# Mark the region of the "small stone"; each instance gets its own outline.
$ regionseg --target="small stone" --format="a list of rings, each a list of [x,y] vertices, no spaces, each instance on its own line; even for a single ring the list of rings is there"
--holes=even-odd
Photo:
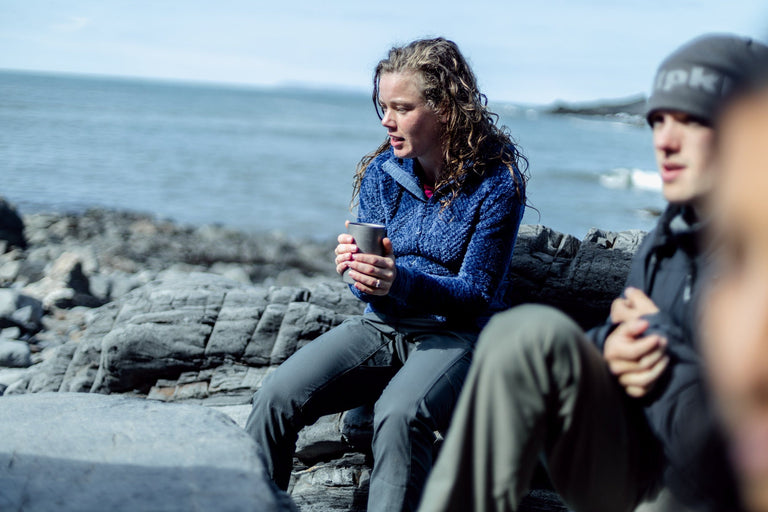
[[[4,339],[0,339],[0,366],[15,368],[25,368],[31,366],[31,352],[29,346],[26,342]]]
[[[0,265],[0,282],[13,282],[18,276],[20,272],[22,265],[21,261],[16,260],[6,262]],[[2,254],[1,250],[0,254]]]
[[[0,339],[13,340],[18,340],[21,336],[22,333],[20,327],[8,327],[0,331]]]
[[[147,396],[147,399],[154,400],[165,402],[171,401],[175,391],[175,387],[167,387],[153,386],[150,390]]]
[[[173,396],[174,401],[192,400],[199,399],[205,399],[208,395],[208,382],[202,381],[190,383],[177,386]]]

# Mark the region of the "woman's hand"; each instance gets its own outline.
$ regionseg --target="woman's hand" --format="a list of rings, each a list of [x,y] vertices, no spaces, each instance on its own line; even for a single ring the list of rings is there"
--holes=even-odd
[[[338,245],[335,249],[335,258],[336,270],[339,275],[342,275],[347,266],[347,262],[351,260],[352,254],[358,251],[358,249],[354,242],[354,238],[349,233],[340,233],[337,238]]]
[[[355,282],[354,286],[359,290],[370,295],[384,296],[388,294],[396,277],[395,260],[391,240],[385,237],[382,242],[385,252],[384,256],[361,253],[355,244],[352,236],[346,233],[342,233],[337,238],[338,244],[335,250],[335,256],[336,271],[341,275],[349,267],[349,275]]]

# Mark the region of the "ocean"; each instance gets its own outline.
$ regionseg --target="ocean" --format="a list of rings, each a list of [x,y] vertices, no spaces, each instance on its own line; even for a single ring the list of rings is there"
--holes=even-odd
[[[355,212],[349,211],[355,163],[386,138],[369,97],[366,93],[295,88],[265,88],[89,76],[0,71],[0,194],[25,214],[43,211],[75,212],[94,207],[134,210],[189,225],[216,224],[253,232],[281,232],[288,236],[321,240],[334,239]],[[543,225],[582,238],[592,226],[611,230],[650,229],[664,204],[652,154],[650,129],[641,122],[614,118],[548,114],[543,108],[489,101],[529,160],[529,207],[522,222]]]

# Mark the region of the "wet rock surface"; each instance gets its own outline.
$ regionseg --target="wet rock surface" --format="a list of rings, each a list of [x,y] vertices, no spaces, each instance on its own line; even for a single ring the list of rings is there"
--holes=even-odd
[[[248,234],[214,226],[184,227],[136,213],[94,210],[78,215],[37,214],[24,217],[25,247],[5,243],[0,261],[0,401],[40,393],[107,395],[146,399],[156,407],[178,403],[219,410],[243,425],[250,409],[248,404],[266,375],[299,348],[363,308],[336,275],[332,264],[334,242],[295,241],[276,234]],[[541,226],[523,225],[509,270],[509,295],[513,303],[536,302],[558,306],[586,328],[605,319],[611,300],[621,292],[632,255],[645,233],[634,231],[615,233],[592,229],[582,241]],[[325,417],[301,433],[290,493],[300,510],[333,511],[364,510],[370,469],[371,411],[363,408]],[[549,503],[557,497],[546,493],[528,498],[524,510],[561,510]]]

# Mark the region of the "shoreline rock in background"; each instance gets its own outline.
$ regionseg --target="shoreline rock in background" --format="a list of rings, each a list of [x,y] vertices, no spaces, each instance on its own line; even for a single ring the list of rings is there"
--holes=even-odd
[[[557,102],[547,108],[547,112],[552,114],[561,115],[602,116],[612,116],[626,122],[632,122],[635,124],[645,124],[645,118],[647,99],[643,93],[626,98],[614,99],[575,103]]]
[[[14,246],[23,249],[27,248],[27,244],[24,232],[24,222],[14,206],[0,196],[0,245],[0,253],[4,253],[10,247]]]
[[[191,229],[135,213],[90,210],[80,215],[37,214],[25,217],[28,248],[10,247],[0,258],[0,313],[0,337],[29,347],[29,359],[21,358],[23,368],[0,368],[0,400],[43,392],[116,394],[165,402],[202,405],[224,412],[243,426],[251,398],[265,376],[297,349],[363,308],[335,273],[332,261],[334,242],[310,243],[273,235],[247,234],[212,226]],[[514,303],[537,302],[559,307],[586,328],[605,319],[612,299],[621,293],[631,258],[644,234],[638,231],[615,233],[592,229],[582,241],[541,226],[523,225],[509,271],[509,294]],[[365,407],[326,417],[302,431],[297,448],[297,458],[289,492],[302,511],[364,511],[370,467],[371,410]]]

